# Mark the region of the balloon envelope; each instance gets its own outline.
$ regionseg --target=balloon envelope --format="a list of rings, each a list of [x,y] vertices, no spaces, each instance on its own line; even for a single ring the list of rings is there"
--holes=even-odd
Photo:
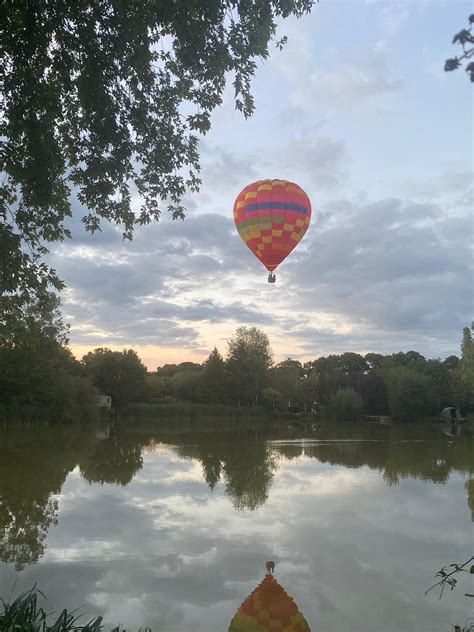
[[[261,180],[248,185],[239,193],[234,204],[234,221],[240,236],[253,253],[269,271],[273,271],[288,255],[300,241],[309,226],[311,215],[311,204],[307,195],[297,184],[284,180],[275,180]]]
[[[255,590],[245,600],[237,611],[229,627],[229,632],[311,632],[307,622],[295,603],[278,583],[272,575],[267,575]]]

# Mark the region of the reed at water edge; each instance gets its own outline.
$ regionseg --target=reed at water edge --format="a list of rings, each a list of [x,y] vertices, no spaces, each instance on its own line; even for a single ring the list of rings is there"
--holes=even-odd
[[[0,598],[0,631],[5,632],[59,632],[106,632],[102,622],[102,617],[97,617],[86,623],[80,623],[81,614],[76,610],[69,613],[65,608],[58,616],[57,612],[47,613],[39,602],[46,599],[42,592],[35,586],[31,590],[20,595],[11,603],[6,603]],[[111,632],[127,632],[119,627],[115,627]],[[142,627],[138,632],[152,632],[149,628]]]

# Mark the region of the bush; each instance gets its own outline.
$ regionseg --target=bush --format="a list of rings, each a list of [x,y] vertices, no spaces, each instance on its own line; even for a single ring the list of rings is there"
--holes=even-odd
[[[353,388],[339,388],[331,397],[329,401],[328,408],[329,415],[333,418],[339,420],[356,420],[360,418],[362,407],[362,400],[360,395]]]
[[[421,373],[414,369],[406,367],[398,367],[388,371],[386,375],[386,381],[388,389],[389,412],[392,418],[396,421],[411,421],[419,418],[428,417],[436,413],[436,398],[433,384],[429,377]]]

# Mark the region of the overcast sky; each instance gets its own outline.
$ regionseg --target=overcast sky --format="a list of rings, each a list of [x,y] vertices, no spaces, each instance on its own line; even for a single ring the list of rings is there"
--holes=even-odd
[[[159,224],[140,229],[131,243],[122,242],[120,229],[105,225],[102,234],[85,235],[80,226],[81,209],[76,205],[72,240],[54,249],[51,260],[68,287],[63,293],[63,310],[71,326],[71,346],[78,356],[100,345],[118,349],[134,347],[151,370],[169,361],[204,360],[215,345],[225,355],[228,339],[239,325],[258,326],[268,334],[277,360],[289,356],[303,360],[345,351],[389,353],[413,348],[432,358],[459,353],[461,330],[473,319],[472,87],[464,71],[443,73],[444,60],[455,55],[452,36],[467,24],[471,3],[457,0],[349,0],[321,0],[308,17],[284,20],[279,33],[288,35],[288,45],[260,64],[253,85],[257,112],[247,122],[233,107],[231,86],[226,92],[225,104],[213,115],[213,129],[201,143],[203,185],[200,194],[186,198],[187,218],[173,223],[165,214]],[[267,284],[267,272],[241,241],[232,221],[233,200],[247,183],[263,178],[281,178],[296,181],[309,195],[313,208],[312,224],[297,248],[278,269],[276,285]]]

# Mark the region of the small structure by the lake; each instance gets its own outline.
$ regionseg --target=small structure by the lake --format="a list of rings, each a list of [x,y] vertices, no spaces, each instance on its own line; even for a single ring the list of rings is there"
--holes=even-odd
[[[440,416],[443,421],[453,421],[451,420],[459,421],[463,421],[464,419],[461,414],[458,408],[452,407],[446,407],[441,411]]]
[[[102,393],[97,396],[97,403],[100,408],[103,408],[109,411],[111,411],[112,403],[112,399],[110,395],[104,394]]]

